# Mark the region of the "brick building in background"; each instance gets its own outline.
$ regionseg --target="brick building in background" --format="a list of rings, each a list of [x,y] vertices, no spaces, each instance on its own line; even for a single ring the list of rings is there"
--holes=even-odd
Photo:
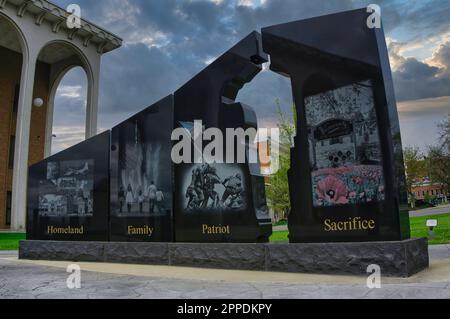
[[[0,64],[0,228],[8,227],[11,223],[12,195],[12,186],[14,162],[14,156],[17,122],[18,105],[19,99],[22,58],[21,54],[0,45],[0,60],[9,62]],[[45,134],[47,107],[46,101],[48,96],[49,88],[49,78],[50,70],[47,64],[38,61],[36,67],[36,82],[34,88],[34,96],[44,97],[44,105],[40,108],[35,107],[31,109],[31,118],[29,142],[29,150],[28,163],[32,164],[44,158]]]
[[[427,196],[433,198],[440,199],[440,202],[447,202],[447,199],[450,194],[447,194],[442,184],[438,183],[432,183],[429,179],[425,178],[412,185],[412,193],[414,196],[415,200],[424,200]]]
[[[120,47],[123,40],[109,32],[83,19],[79,20],[80,24],[75,27],[66,21],[75,22],[65,10],[45,0],[1,0],[0,5],[0,185],[0,229],[9,228],[16,230],[25,230],[27,181],[28,166],[51,154],[54,100],[57,88],[64,75],[73,68],[79,66],[86,72],[88,86],[86,112],[86,138],[97,134],[97,114],[100,62],[102,54]]]

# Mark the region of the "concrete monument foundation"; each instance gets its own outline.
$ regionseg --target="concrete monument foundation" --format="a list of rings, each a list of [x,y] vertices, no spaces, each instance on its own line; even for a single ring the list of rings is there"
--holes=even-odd
[[[250,244],[228,243],[156,243],[134,242],[80,242],[58,241],[42,241],[26,240],[20,242],[19,259],[48,260],[86,261],[177,266],[211,268],[305,273],[367,275],[367,267],[373,263],[380,266],[382,276],[401,277],[409,277],[427,268],[429,264],[427,239],[422,238],[400,241],[376,242],[328,243],[262,243]]]

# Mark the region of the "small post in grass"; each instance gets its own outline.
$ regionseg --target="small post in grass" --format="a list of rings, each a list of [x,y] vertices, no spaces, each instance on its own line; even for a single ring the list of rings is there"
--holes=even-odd
[[[429,229],[428,232],[428,238],[429,240],[433,240],[435,237],[434,229],[437,225],[438,223],[437,219],[429,219],[426,221],[426,225]]]

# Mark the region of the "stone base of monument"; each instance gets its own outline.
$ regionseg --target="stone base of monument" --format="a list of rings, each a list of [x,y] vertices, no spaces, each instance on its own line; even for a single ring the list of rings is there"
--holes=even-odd
[[[427,240],[423,238],[389,242],[329,243],[300,243],[296,244],[282,243],[252,244],[224,243],[147,243],[113,242],[78,242],[56,241],[32,241],[28,240],[20,242],[19,259],[80,261],[164,265],[247,270],[304,273],[367,275],[367,267],[371,264],[376,264],[380,266],[382,276],[408,277],[428,267],[429,261]]]

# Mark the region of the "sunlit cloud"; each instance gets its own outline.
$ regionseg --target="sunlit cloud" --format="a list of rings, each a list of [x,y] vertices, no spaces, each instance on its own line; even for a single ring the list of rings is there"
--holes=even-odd
[[[250,32],[265,26],[364,6],[374,1],[358,0],[172,0],[159,1],[137,0],[105,0],[101,1],[79,0],[83,16],[123,38],[124,46],[103,56],[99,106],[99,127],[109,128],[177,89],[203,68]],[[450,21],[448,17],[450,6],[448,2],[437,0],[414,2],[403,0],[390,1],[375,1],[382,7],[383,17],[397,97],[402,128],[405,143],[431,144],[435,138],[432,126],[441,118],[450,94],[450,58],[446,58],[450,47]],[[284,110],[290,111],[292,95],[289,80],[278,80],[273,72],[261,72],[255,80],[245,86],[239,96],[243,98],[243,102],[254,106],[260,126],[275,127],[277,118],[274,100],[280,98]],[[86,89],[79,89],[77,81],[69,81],[58,91],[56,108],[63,111],[55,113],[57,126],[80,127],[84,124],[84,101]],[[58,145],[67,145],[71,144],[68,132]],[[72,0],[54,0],[64,8]],[[84,138],[84,134],[78,132],[72,141]],[[424,127],[428,128],[427,134],[417,134]]]
[[[85,128],[78,126],[57,126],[53,127],[52,148],[51,150],[52,154],[57,153],[74,145],[84,140],[85,138]]]
[[[76,86],[64,85],[60,85],[57,90],[56,94],[57,96],[69,98],[74,99],[81,99],[82,97],[82,86],[78,85]]]
[[[252,7],[254,8],[257,7],[264,5],[266,2],[266,0],[239,0],[238,3],[239,6]]]
[[[436,143],[438,136],[438,131],[437,124],[448,116],[450,112],[450,96],[445,96],[443,97],[432,98],[417,100],[399,102],[397,105],[399,113],[403,146],[417,146],[425,150],[427,146]]]
[[[399,113],[403,116],[415,116],[423,114],[443,114],[445,119],[445,115],[450,113],[450,96],[442,96],[444,97],[431,98],[423,99],[408,101],[399,102],[397,106]]]

